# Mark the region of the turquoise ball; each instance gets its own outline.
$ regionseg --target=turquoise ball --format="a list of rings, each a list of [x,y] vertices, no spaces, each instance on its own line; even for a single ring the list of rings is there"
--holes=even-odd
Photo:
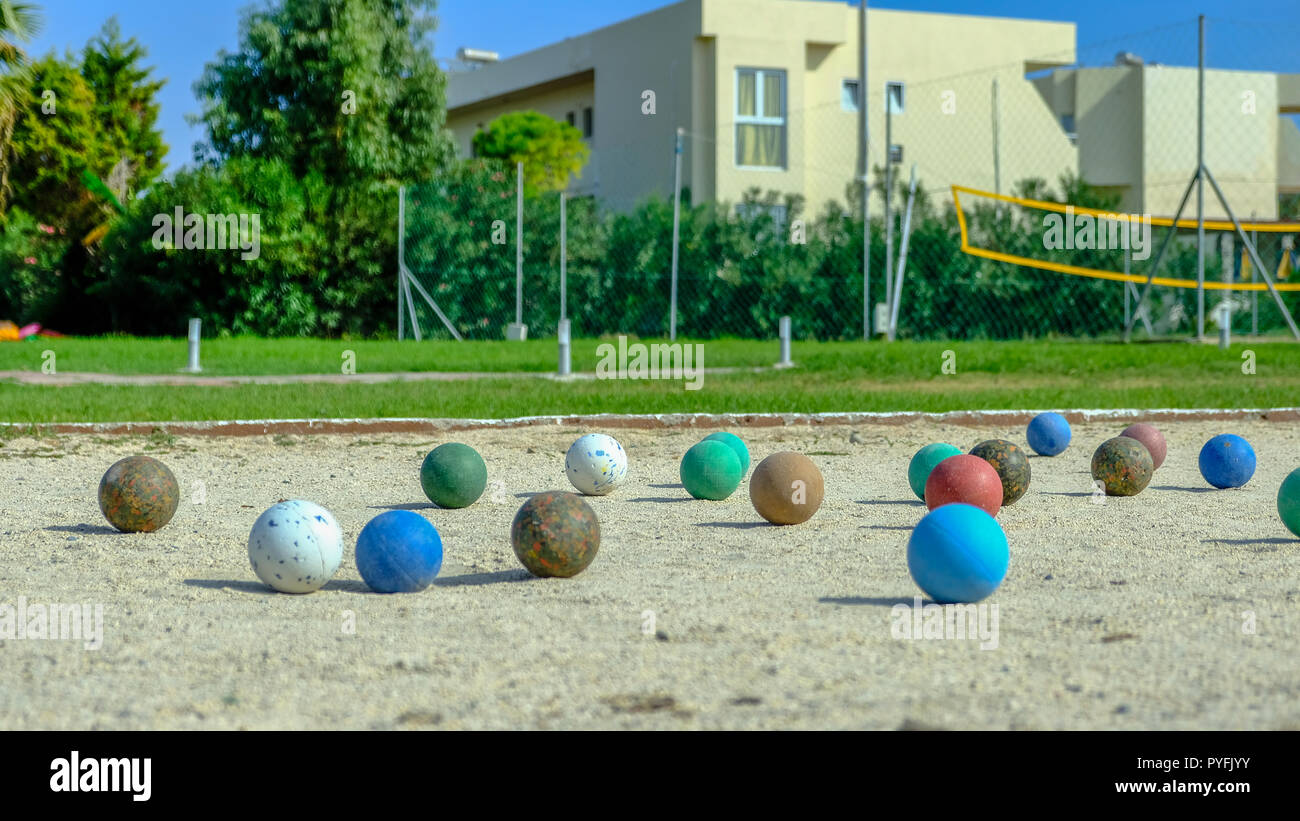
[[[739,486],[742,476],[741,463],[734,450],[725,443],[717,440],[706,440],[698,443],[688,450],[681,462],[680,473],[682,484],[695,499],[722,500],[730,496]]]
[[[908,468],[908,479],[910,487],[918,498],[924,501],[926,482],[933,469],[941,462],[951,456],[962,454],[962,450],[953,445],[945,443],[933,443],[921,448],[912,458]]]
[[[720,441],[734,450],[741,464],[741,478],[747,475],[751,460],[749,451],[744,441],[737,435],[727,432],[718,432],[706,436],[703,441]]]

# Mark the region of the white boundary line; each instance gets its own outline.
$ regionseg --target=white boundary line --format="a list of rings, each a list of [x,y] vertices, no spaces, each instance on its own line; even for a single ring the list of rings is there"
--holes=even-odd
[[[101,432],[146,433],[159,429],[181,433],[232,435],[256,435],[282,431],[344,433],[372,431],[407,431],[547,426],[604,425],[629,428],[718,427],[724,426],[755,427],[838,424],[899,423],[922,421],[979,424],[1019,423],[1043,411],[1007,409],[940,412],[908,412],[733,413],[591,414],[528,416],[499,419],[402,417],[317,419],[312,418],[152,422],[64,422],[30,423],[0,422],[0,429],[27,430],[33,427],[59,433]],[[1233,420],[1300,421],[1300,407],[1253,409],[1081,409],[1058,411],[1074,423],[1136,419],[1161,420]]]

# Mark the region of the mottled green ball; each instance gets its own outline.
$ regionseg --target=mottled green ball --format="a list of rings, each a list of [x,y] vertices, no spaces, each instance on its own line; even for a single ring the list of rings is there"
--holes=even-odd
[[[166,525],[172,518],[179,504],[179,485],[170,469],[160,461],[145,455],[135,455],[123,459],[111,466],[102,478],[98,492],[98,498],[102,513],[113,526],[122,532],[153,532]]]
[[[1145,444],[1133,438],[1122,436],[1104,441],[1093,454],[1091,466],[1091,476],[1103,484],[1107,496],[1133,496],[1145,489],[1151,480],[1154,469],[1153,459]]]
[[[1003,487],[1003,506],[1011,505],[1018,500],[1027,492],[1031,477],[1031,470],[1026,452],[1010,441],[998,439],[984,441],[971,450],[971,454],[982,458],[993,466],[998,474]]]
[[[706,439],[691,447],[683,457],[680,467],[680,475],[683,486],[695,499],[724,500],[739,487],[742,476],[742,465],[736,453],[726,442]]]
[[[427,455],[421,467],[420,478],[423,491],[431,501],[443,508],[463,508],[472,504],[483,494],[487,481],[487,470],[485,462],[475,449],[462,443],[447,443],[436,448]]]
[[[918,498],[924,501],[926,481],[934,468],[941,462],[951,456],[962,454],[962,450],[954,445],[943,443],[932,443],[918,450],[909,463],[908,472],[908,479],[910,487]]]
[[[1279,514],[1285,526],[1296,536],[1300,538],[1300,467],[1289,474],[1280,486],[1277,502]]]
[[[595,511],[579,494],[557,491],[551,491],[532,496],[521,506],[512,523],[511,538],[515,554],[529,572],[538,577],[572,577],[583,571],[593,561],[599,548],[600,536],[599,524]]]
[[[747,473],[751,462],[750,454],[744,441],[737,435],[727,432],[718,432],[706,436],[703,441],[722,441],[734,450],[740,461],[742,480]]]

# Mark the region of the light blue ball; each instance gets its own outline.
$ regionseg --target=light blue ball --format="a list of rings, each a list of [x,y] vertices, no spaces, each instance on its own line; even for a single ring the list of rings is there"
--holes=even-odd
[[[994,592],[1005,578],[1009,564],[1009,547],[1005,534],[995,518],[976,506],[960,503],[952,503],[938,507],[921,519],[914,529],[908,543],[907,560],[912,578],[933,601],[940,604],[978,602]]]
[[[1053,412],[1040,413],[1032,419],[1027,428],[1027,438],[1029,446],[1038,454],[1044,456],[1055,456],[1064,451],[1071,441],[1071,427],[1063,415]]]
[[[1199,465],[1202,475],[1209,484],[1220,489],[1241,487],[1245,485],[1253,475],[1256,467],[1256,455],[1251,445],[1242,437],[1232,434],[1221,434],[1209,440],[1203,447],[1199,456]]]
[[[366,584],[378,593],[417,592],[426,588],[437,576],[441,568],[443,549],[440,537],[435,527],[422,516],[408,510],[394,510],[379,515],[370,520],[359,534],[356,549],[357,568]]]

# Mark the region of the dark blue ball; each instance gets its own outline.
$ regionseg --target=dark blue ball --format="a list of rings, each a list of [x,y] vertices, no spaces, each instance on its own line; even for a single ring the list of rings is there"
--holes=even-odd
[[[423,517],[411,511],[396,510],[383,513],[370,520],[359,534],[356,549],[357,568],[366,584],[378,593],[417,592],[426,588],[437,576],[441,568],[443,549],[440,537],[435,527]]]
[[[1058,455],[1066,449],[1071,439],[1071,427],[1063,415],[1053,412],[1037,414],[1029,424],[1027,430],[1027,442],[1038,455],[1049,456]]]
[[[1201,473],[1208,483],[1217,488],[1224,489],[1244,486],[1253,475],[1256,467],[1256,455],[1251,445],[1242,437],[1232,434],[1221,434],[1208,441],[1203,447],[1199,456],[1199,465]]]
[[[912,578],[925,593],[938,604],[978,602],[994,592],[1004,579],[1009,565],[1008,541],[1001,527],[993,517],[980,508],[965,503],[950,503],[932,510],[916,525],[908,542],[907,559]]]

